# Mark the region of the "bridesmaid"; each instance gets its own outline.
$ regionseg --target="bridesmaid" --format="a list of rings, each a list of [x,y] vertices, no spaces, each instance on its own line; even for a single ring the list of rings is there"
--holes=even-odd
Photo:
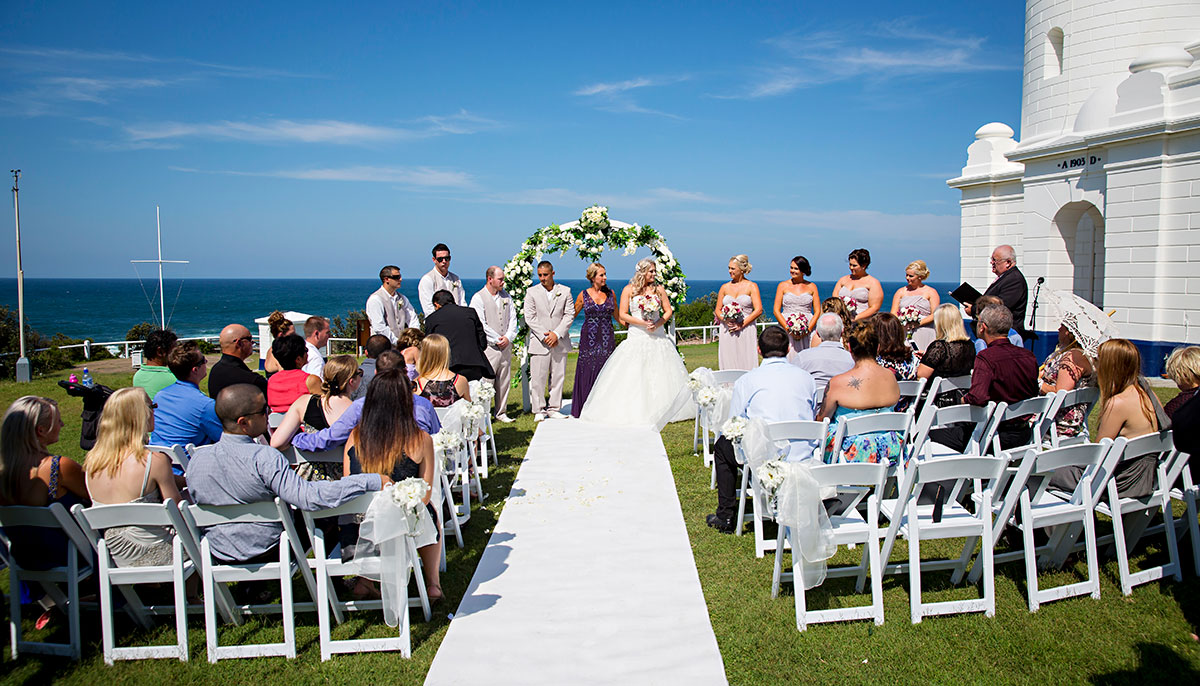
[[[840,278],[835,285],[833,294],[845,300],[853,300],[857,308],[852,316],[854,320],[863,320],[879,311],[882,305],[884,294],[880,282],[866,272],[871,260],[869,250],[861,248],[852,251],[848,257],[848,261],[850,273]]]
[[[584,321],[579,335],[578,352],[571,403],[572,417],[579,418],[588,395],[596,379],[615,347],[615,342],[613,322],[616,317],[614,294],[608,287],[605,267],[598,262],[588,266],[585,275],[591,286],[581,291],[575,303],[575,313],[584,313]]]
[[[754,322],[763,312],[758,285],[745,277],[753,269],[745,254],[730,258],[728,269],[731,281],[722,285],[717,293],[717,305],[714,314],[720,325],[718,336],[719,369],[754,369],[758,365],[756,328]],[[722,317],[722,309],[726,306],[736,307],[742,314],[741,320],[727,320]]]
[[[814,327],[816,320],[822,313],[820,296],[817,286],[805,278],[811,275],[810,262],[801,255],[793,258],[790,264],[790,279],[782,282],[778,285],[774,302],[774,314],[776,319],[784,329],[789,330],[785,320],[787,316],[796,312],[802,312],[808,316],[810,332]],[[796,335],[789,331],[790,345],[788,360],[794,360],[797,353],[809,347],[810,334],[807,332]]]
[[[891,308],[891,313],[898,316],[901,309],[910,305],[916,306],[922,312],[922,318],[912,330],[911,340],[922,355],[936,338],[932,312],[940,305],[940,297],[937,290],[923,283],[931,274],[924,260],[915,260],[907,265],[905,274],[906,286],[896,291]]]

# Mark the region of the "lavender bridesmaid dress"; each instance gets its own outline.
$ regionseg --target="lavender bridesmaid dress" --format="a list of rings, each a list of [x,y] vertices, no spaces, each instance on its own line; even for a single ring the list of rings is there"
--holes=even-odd
[[[595,304],[586,290],[583,293],[583,310],[585,317],[579,336],[578,353],[571,404],[572,417],[579,418],[590,390],[604,365],[615,348],[615,339],[612,321],[615,303],[611,290],[603,303]]]

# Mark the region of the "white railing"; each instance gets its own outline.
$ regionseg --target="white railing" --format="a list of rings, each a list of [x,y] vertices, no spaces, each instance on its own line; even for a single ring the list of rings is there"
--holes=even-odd
[[[121,346],[123,350],[119,357],[127,359],[130,355],[130,346],[145,344],[145,340],[129,340],[98,342],[93,342],[86,338],[83,343],[72,344],[39,348],[29,351],[33,353],[54,350],[66,350],[80,348],[85,350],[85,359],[90,359],[90,349],[97,346],[105,347],[114,346]],[[211,336],[189,337],[179,338],[180,341],[201,341],[214,342],[218,341],[219,336]],[[2,353],[0,356],[12,355],[18,353]]]

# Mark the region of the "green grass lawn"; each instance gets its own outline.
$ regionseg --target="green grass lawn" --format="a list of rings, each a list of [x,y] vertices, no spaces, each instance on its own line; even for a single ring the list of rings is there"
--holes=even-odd
[[[815,683],[837,681],[885,683],[1083,683],[1122,683],[1168,677],[1186,680],[1200,677],[1200,647],[1193,635],[1200,620],[1199,585],[1190,562],[1190,541],[1182,547],[1185,581],[1145,584],[1125,599],[1116,584],[1116,561],[1102,561],[1102,599],[1078,598],[1046,604],[1034,615],[1026,611],[1023,564],[1017,562],[997,567],[997,616],[989,619],[980,614],[928,618],[915,627],[909,621],[907,576],[888,576],[884,582],[886,624],[877,628],[869,621],[811,626],[806,633],[796,632],[790,587],[777,599],[770,598],[771,556],[755,560],[752,536],[725,536],[706,526],[703,517],[715,509],[715,491],[709,490],[709,472],[691,451],[692,424],[681,422],[662,431],[705,597],[731,684]],[[14,662],[9,658],[7,637],[0,647],[0,682],[15,683],[179,682],[225,684],[270,680],[300,683],[371,683],[382,679],[409,684],[422,682],[449,624],[447,617],[464,593],[535,429],[531,417],[516,412],[520,394],[512,394],[510,414],[519,421],[496,427],[502,462],[484,485],[489,497],[464,529],[465,548],[448,547],[448,572],[442,576],[446,598],[430,623],[413,622],[413,659],[405,660],[392,653],[345,655],[320,663],[315,615],[297,615],[298,659],[229,660],[213,666],[206,663],[202,618],[190,620],[191,663],[160,660],[104,665],[99,650],[100,625],[96,613],[84,613],[85,656],[80,663],[28,655]],[[82,461],[78,440],[80,403],[55,386],[57,377],[24,385],[0,382],[0,401],[5,407],[21,394],[39,394],[58,399],[67,423],[57,451]],[[862,602],[849,581],[833,580],[807,594],[812,608]],[[281,640],[281,624],[273,618],[222,629],[223,640]],[[948,574],[927,574],[924,583],[929,600],[976,597],[974,587],[949,587]],[[378,614],[368,613],[335,629],[335,637],[387,635]],[[146,634],[128,624],[117,631],[122,640],[170,643],[174,633],[166,625]],[[683,347],[689,369],[716,365],[716,345]],[[953,543],[922,545],[925,558],[958,552]],[[129,385],[131,374],[101,375],[96,381],[113,387]],[[1137,552],[1137,559],[1160,560],[1165,554],[1158,545]],[[856,562],[857,551],[841,550],[831,564]],[[1043,576],[1048,583],[1062,583],[1080,570]],[[65,635],[65,623],[59,622],[42,634]],[[900,542],[892,559],[905,559],[908,549]],[[0,587],[7,592],[7,572],[0,572]],[[568,368],[568,389],[573,375],[573,358]],[[1175,391],[1158,390],[1164,401]]]

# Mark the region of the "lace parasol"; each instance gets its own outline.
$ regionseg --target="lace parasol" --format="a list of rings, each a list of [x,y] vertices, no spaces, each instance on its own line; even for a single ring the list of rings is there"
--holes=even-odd
[[[1100,344],[1109,339],[1119,337],[1119,331],[1106,314],[1090,302],[1069,291],[1054,291],[1049,293],[1049,300],[1059,313],[1060,320],[1072,333],[1086,355],[1095,359]]]

